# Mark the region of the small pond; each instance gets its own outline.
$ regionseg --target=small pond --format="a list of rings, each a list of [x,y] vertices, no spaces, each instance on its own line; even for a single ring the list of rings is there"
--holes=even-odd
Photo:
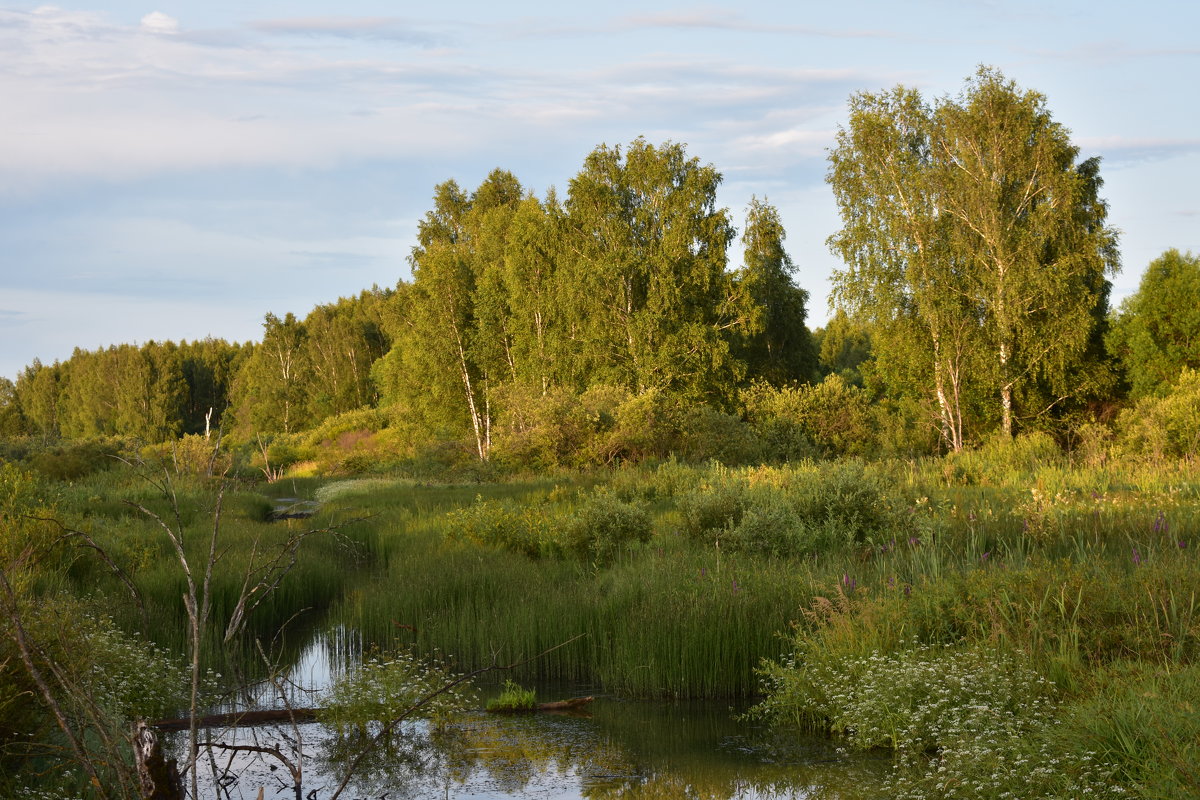
[[[406,725],[392,747],[374,752],[358,769],[342,798],[437,798],[574,800],[584,798],[702,798],[706,800],[770,800],[843,797],[852,788],[854,797],[882,796],[869,790],[880,783],[891,761],[886,757],[840,754],[827,739],[772,733],[738,721],[727,702],[648,702],[609,697],[589,686],[537,686],[539,699],[548,700],[591,694],[597,696],[586,712],[577,715],[535,714],[514,716],[472,713],[446,731],[435,731],[422,722]],[[256,726],[211,733],[222,744],[276,748],[292,757],[302,751],[300,793],[289,770],[274,756],[216,748],[203,755],[201,796],[253,800],[259,797],[329,800],[358,745],[316,723]],[[342,635],[315,639],[291,673],[292,695],[287,701],[302,707],[357,655],[353,641]],[[268,686],[253,703],[259,707],[279,705]],[[498,687],[481,685],[482,697],[498,693]],[[182,734],[175,737],[178,755],[184,748]]]

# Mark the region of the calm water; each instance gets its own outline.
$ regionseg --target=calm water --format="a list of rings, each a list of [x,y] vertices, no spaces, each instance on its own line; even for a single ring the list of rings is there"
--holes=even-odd
[[[735,720],[728,703],[667,703],[624,700],[600,694],[585,686],[538,687],[539,700],[593,694],[598,696],[585,716],[472,714],[446,731],[434,731],[422,723],[409,725],[390,749],[374,753],[361,767],[342,798],[461,798],[466,799],[541,798],[546,800],[688,798],[705,800],[870,797],[890,762],[871,756],[842,757],[826,740],[774,734]],[[330,799],[355,745],[316,723],[239,729],[217,738],[221,744],[276,748],[302,770],[300,796],[308,800]],[[297,797],[294,777],[277,758],[256,753],[215,748],[205,756],[200,773],[204,780],[203,796],[255,800],[262,788],[264,799]],[[351,637],[320,637],[308,648],[292,673],[292,704],[313,705],[312,696],[355,659],[358,650]],[[260,706],[276,705],[271,689],[263,688],[254,702]],[[481,686],[480,695],[495,693],[493,687]]]

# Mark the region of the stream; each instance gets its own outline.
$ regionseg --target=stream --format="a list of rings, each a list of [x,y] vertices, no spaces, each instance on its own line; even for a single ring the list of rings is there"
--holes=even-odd
[[[545,800],[692,798],[708,800],[782,800],[786,798],[881,797],[870,788],[880,784],[891,762],[887,756],[841,754],[828,739],[773,732],[738,720],[727,701],[664,702],[620,699],[586,686],[536,686],[540,701],[594,694],[595,700],[582,715],[469,713],[447,729],[435,729],[423,722],[406,723],[388,748],[375,751],[358,768],[341,798],[432,798],[486,800],[541,797]],[[211,732],[215,746],[202,751],[201,797],[243,800],[294,798],[329,800],[362,741],[317,723],[254,726]],[[361,644],[343,632],[314,637],[290,673],[287,702],[296,707],[318,705],[321,691],[361,656]],[[246,704],[252,708],[284,707],[277,690],[265,683],[250,693]],[[288,765],[274,756],[228,746],[278,749],[299,771],[300,791]],[[176,758],[185,755],[185,733],[173,738]],[[499,685],[479,685],[481,699],[499,694]]]

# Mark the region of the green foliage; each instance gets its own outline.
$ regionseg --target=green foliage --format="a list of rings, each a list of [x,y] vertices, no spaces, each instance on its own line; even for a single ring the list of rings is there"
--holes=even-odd
[[[798,556],[866,544],[878,545],[897,538],[924,535],[918,525],[923,520],[914,513],[899,513],[905,502],[889,490],[878,476],[866,472],[860,463],[850,462],[786,470],[762,469],[734,471],[711,468],[703,481],[679,497],[678,503],[684,530],[690,537],[728,549],[775,556]]]
[[[770,458],[787,461],[815,456],[864,455],[876,452],[878,439],[868,397],[863,389],[847,384],[839,375],[829,375],[819,384],[777,388],[762,384],[754,384],[743,392],[742,399],[750,425],[762,440]]]
[[[1064,748],[1084,747],[1095,753],[1102,762],[1114,766],[1114,781],[1131,789],[1134,796],[1181,800],[1196,796],[1200,791],[1200,710],[1196,703],[1200,693],[1200,666],[1149,669],[1136,663],[1119,663],[1102,671],[1096,678],[1100,688],[1095,695],[1068,707],[1057,735]]]
[[[825,327],[813,332],[813,338],[818,354],[818,370],[821,375],[837,374],[848,384],[861,387],[863,383],[863,376],[860,368],[871,356],[871,338],[867,326],[853,320],[845,313],[844,309],[838,308]]]
[[[544,507],[499,501],[488,501],[479,496],[474,504],[453,510],[446,515],[444,534],[448,540],[507,550],[533,558],[551,554],[558,544],[549,515]]]
[[[1130,383],[1134,397],[1160,394],[1176,383],[1183,368],[1200,369],[1200,257],[1171,249],[1150,263],[1135,294],[1124,301],[1106,340],[1109,350],[1120,359]]]
[[[643,506],[622,501],[607,493],[602,492],[590,495],[575,511],[567,527],[566,538],[570,548],[578,556],[604,563],[610,561],[636,543],[646,543],[650,538],[653,531],[650,515]]]
[[[805,326],[809,293],[792,283],[796,268],[784,248],[785,231],[777,209],[752,197],[747,213],[747,222],[743,237],[745,266],[736,277],[738,288],[747,295],[747,314],[750,320],[746,327],[745,340],[740,349],[747,366],[747,378],[777,385],[812,379],[817,372],[817,355],[810,332]]]
[[[1175,385],[1163,397],[1147,397],[1140,400],[1134,407],[1123,412],[1118,421],[1119,445],[1132,454],[1158,461],[1165,458],[1194,458],[1200,451],[1200,372],[1185,367]]]
[[[1065,465],[1065,457],[1058,445],[1047,433],[1033,432],[1010,438],[1000,435],[992,437],[977,449],[948,454],[945,460],[947,477],[954,481],[970,484],[1006,485],[1021,476],[1049,467],[1057,467]]]
[[[49,479],[61,481],[74,481],[97,472],[109,469],[117,463],[117,458],[126,455],[127,442],[114,438],[99,438],[95,439],[71,441],[55,444],[30,454],[27,459],[30,466]]]
[[[749,464],[759,462],[763,448],[762,443],[752,428],[739,417],[705,405],[700,405],[685,410],[679,416],[679,428],[677,452],[684,460],[694,463],[713,461],[731,465]]]
[[[850,118],[830,156],[829,181],[842,214],[843,226],[829,241],[848,266],[834,275],[835,297],[850,313],[871,323],[877,366],[893,392],[918,396],[932,411],[947,449],[961,450],[972,429],[998,418],[1006,435],[1014,434],[1016,414],[1039,415],[1049,406],[1034,406],[1046,390],[1059,398],[1091,389],[1096,380],[1080,363],[1097,356],[1094,336],[1108,306],[1106,273],[1116,268],[1116,233],[1105,225],[1107,206],[1097,195],[1101,184],[1095,159],[1081,162],[1065,128],[1053,121],[1042,94],[1021,90],[995,70],[981,67],[958,98],[943,98],[930,107],[916,91],[900,87],[881,94],[859,93],[850,99]],[[975,404],[986,402],[994,409],[979,421]]]
[[[952,645],[926,646],[908,644],[893,652],[872,651],[864,655],[832,655],[811,647],[798,636],[796,653],[787,660],[764,670],[768,698],[754,709],[752,716],[816,726],[840,735],[853,749],[890,748],[898,752],[895,770],[886,789],[889,796],[912,798],[936,796],[964,798],[1067,796],[1124,796],[1090,754],[1056,749],[1048,740],[1058,724],[1058,709],[1049,683],[1020,659],[993,650]]]
[[[536,694],[534,690],[524,688],[510,679],[506,679],[503,689],[499,696],[488,700],[485,708],[490,712],[503,712],[507,713],[529,711],[536,710]]]

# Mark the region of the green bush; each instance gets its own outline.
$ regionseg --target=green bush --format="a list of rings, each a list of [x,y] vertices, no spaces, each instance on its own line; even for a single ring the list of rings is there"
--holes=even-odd
[[[591,495],[576,511],[568,526],[567,540],[572,551],[580,557],[592,558],[601,563],[610,561],[619,553],[635,543],[643,543],[649,540],[653,531],[650,515],[642,505],[622,501],[608,493],[604,492]]]
[[[31,454],[28,459],[29,465],[49,479],[63,481],[75,481],[94,473],[108,469],[117,463],[117,459],[126,455],[129,448],[124,441],[115,439],[97,439],[62,443]]]
[[[448,512],[444,519],[444,537],[452,541],[464,541],[480,546],[509,550],[534,559],[555,551],[555,543],[552,539],[550,522],[545,508],[497,501],[484,501],[480,495],[475,503]]]
[[[878,434],[868,395],[861,388],[848,384],[838,375],[829,375],[819,384],[777,388],[764,384],[756,384],[743,393],[742,399],[750,425],[762,439],[768,458],[789,461],[820,455],[831,457],[841,455],[868,455],[878,450]]]
[[[1145,398],[1121,414],[1118,421],[1119,443],[1126,452],[1136,456],[1158,460],[1164,458],[1194,458],[1200,454],[1200,371],[1186,368],[1181,372],[1178,382],[1165,396]]]
[[[739,522],[729,527],[721,539],[722,546],[734,550],[769,556],[789,556],[821,550],[827,542],[823,539],[821,530],[811,528],[799,517],[794,508],[783,502],[754,504],[745,510]]]
[[[733,476],[728,476],[709,483],[703,484],[685,493],[678,498],[678,508],[683,519],[683,530],[691,539],[710,541],[714,535],[740,523],[749,501],[749,489],[746,483]]]
[[[348,672],[332,686],[322,700],[319,719],[343,734],[353,731],[365,731],[371,723],[392,723],[402,720],[428,719],[436,723],[445,723],[462,711],[475,699],[470,683],[459,682],[462,678],[440,663],[423,661],[409,652],[401,652],[387,657],[367,658],[359,667]]]
[[[731,465],[752,463],[760,460],[763,452],[762,442],[752,428],[739,417],[728,414],[706,405],[698,405],[687,409],[680,415],[679,452],[683,459],[694,463],[712,460]]]
[[[1062,451],[1052,437],[1045,432],[1033,431],[1010,438],[1000,434],[992,437],[977,449],[946,454],[944,462],[947,478],[953,482],[970,485],[982,485],[1001,486],[1023,485],[1029,475],[1045,468],[1057,468],[1066,466],[1067,461]]]

